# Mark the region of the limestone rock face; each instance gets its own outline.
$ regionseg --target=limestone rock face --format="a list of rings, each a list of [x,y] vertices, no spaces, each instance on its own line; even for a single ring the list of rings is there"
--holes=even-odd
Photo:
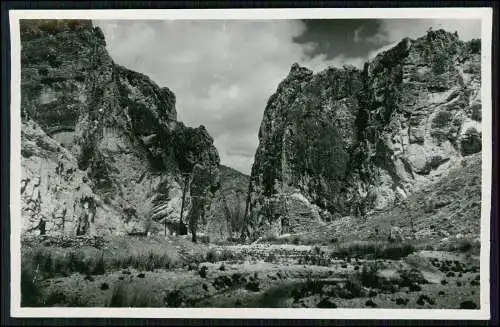
[[[92,229],[104,234],[109,231],[139,233],[161,231],[166,224],[173,231],[180,220],[180,204],[183,193],[187,204],[183,214],[186,220],[192,219],[198,221],[205,211],[199,208],[209,206],[218,178],[219,156],[205,127],[191,128],[177,121],[174,94],[167,88],[160,87],[146,76],[115,64],[107,52],[103,32],[88,21],[54,20],[26,20],[21,22],[22,68],[23,171],[33,183],[42,168],[42,174],[52,175],[52,169],[62,161],[74,170],[72,174],[86,178],[87,182],[82,184],[76,178],[74,184],[89,190],[85,207],[92,217],[90,227],[82,227],[85,231],[78,230],[78,226],[69,224],[62,229],[51,217],[65,211],[69,220],[76,219],[72,209],[81,198],[78,194],[68,193],[60,208],[52,208],[56,195],[46,188],[39,201],[44,216],[49,221],[50,233],[87,233]],[[45,150],[44,157],[26,156],[27,140],[36,138],[54,146]],[[23,216],[23,231],[29,232],[29,221],[36,221],[40,217],[26,212]],[[70,187],[67,181],[50,179],[51,186]],[[205,198],[201,203],[191,201],[192,191]],[[53,155],[62,148],[67,159],[57,159]],[[31,151],[41,151],[34,142]],[[25,209],[29,206],[27,198],[23,203]],[[185,180],[189,186],[184,193]],[[39,168],[40,162],[44,163],[45,167]],[[100,221],[104,227],[96,224]],[[109,215],[106,210],[114,213]]]
[[[227,166],[220,165],[220,186],[216,192],[207,215],[207,223],[205,233],[209,235],[211,241],[224,241],[228,239],[239,239],[243,228],[246,202],[248,191],[249,176],[239,172]]]
[[[76,158],[56,141],[48,136],[33,120],[22,123],[22,173],[21,188],[23,231],[27,233],[38,233],[37,228],[41,218],[46,221],[46,233],[67,235],[82,234],[108,234],[123,231],[125,227],[120,217],[120,213],[113,207],[103,202],[103,199],[93,192],[90,181],[86,173],[78,169]]]
[[[268,101],[259,133],[259,144],[252,169],[246,215],[246,236],[254,238],[266,232],[277,234],[307,230],[311,224],[316,226],[346,215],[362,215],[394,205],[412,193],[442,177],[450,166],[465,156],[481,151],[480,41],[461,42],[456,35],[437,29],[416,40],[406,38],[393,48],[378,55],[360,71],[353,67],[331,68],[316,74],[294,63],[289,74]]]

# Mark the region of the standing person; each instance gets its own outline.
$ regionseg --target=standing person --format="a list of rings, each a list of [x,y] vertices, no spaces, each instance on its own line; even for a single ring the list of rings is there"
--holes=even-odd
[[[42,218],[41,217],[39,224],[38,223],[38,228],[40,231],[40,235],[45,235],[46,233],[46,223],[44,219]]]

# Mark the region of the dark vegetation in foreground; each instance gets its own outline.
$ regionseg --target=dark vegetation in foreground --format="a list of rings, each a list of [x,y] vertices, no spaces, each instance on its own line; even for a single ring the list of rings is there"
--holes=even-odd
[[[86,281],[94,281],[98,276],[122,270],[124,274],[132,268],[140,272],[136,277],[143,279],[147,271],[182,269],[182,271],[194,271],[202,278],[207,278],[207,265],[202,263],[221,263],[217,270],[222,272],[226,270],[225,262],[262,261],[285,266],[282,254],[289,250],[266,250],[262,253],[245,253],[230,247],[212,247],[208,245],[195,245],[189,242],[178,248],[170,243],[162,243],[155,239],[135,238],[116,244],[112,242],[98,246],[62,247],[49,242],[23,247],[21,279],[22,306],[50,306],[63,304],[67,306],[89,306],[83,299],[57,289],[43,293],[45,283],[51,279],[68,277],[76,273],[84,275]],[[405,242],[391,243],[380,241],[358,241],[337,244],[326,247],[315,246],[294,256],[295,264],[302,265],[346,268],[349,264],[354,270],[348,273],[346,282],[333,285],[325,285],[325,281],[311,277],[301,286],[294,289],[294,297],[317,294],[350,299],[382,292],[395,292],[398,287],[407,287],[411,290],[419,290],[426,281],[418,270],[399,271],[400,279],[396,281],[379,277],[379,260],[401,260],[423,248]],[[106,282],[100,285],[101,290],[111,289],[112,295],[107,305],[112,306],[152,307],[165,306],[185,306],[189,304],[184,301],[182,292],[175,290],[165,293],[163,300],[159,302],[148,295],[148,291],[124,282],[124,277],[120,277],[118,283],[110,286]],[[241,274],[233,278],[221,276],[213,281],[216,288],[241,285],[250,292],[260,292],[259,279],[246,280],[241,284]],[[476,252],[478,245],[470,241],[462,240],[449,246],[453,251],[471,253]],[[452,271],[458,275],[460,266],[437,266],[437,268],[448,274]],[[325,300],[318,307],[334,306],[329,301]],[[479,284],[478,280],[474,280],[474,285]],[[124,247],[123,242],[131,243]]]

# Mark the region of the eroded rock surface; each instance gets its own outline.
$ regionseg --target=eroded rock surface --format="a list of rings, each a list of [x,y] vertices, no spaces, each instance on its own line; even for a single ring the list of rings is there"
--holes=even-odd
[[[378,55],[361,70],[352,67],[330,68],[316,74],[296,64],[268,101],[259,133],[259,143],[252,170],[246,215],[245,235],[254,238],[267,233],[275,235],[291,232],[300,232],[341,217],[350,215],[363,216],[371,211],[390,207],[406,199],[408,195],[438,180],[463,157],[481,151],[480,48],[480,41],[461,42],[457,35],[440,30],[430,32],[415,40],[406,38],[393,48]]]
[[[30,234],[41,218],[48,220],[47,233],[85,234],[90,233],[143,233],[163,230],[165,223],[169,230],[178,232],[184,186],[187,185],[184,200],[183,221],[196,225],[201,222],[219,182],[219,157],[211,137],[203,126],[196,128],[187,127],[177,120],[174,95],[167,87],[160,87],[146,76],[115,64],[106,50],[103,32],[88,21],[70,20],[23,20],[21,24],[22,97],[23,132],[22,147],[23,185],[23,231]],[[196,201],[191,195],[196,192]]]

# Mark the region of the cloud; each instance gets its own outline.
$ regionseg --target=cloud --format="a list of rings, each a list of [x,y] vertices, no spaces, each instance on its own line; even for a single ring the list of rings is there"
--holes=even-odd
[[[362,38],[360,34],[361,34],[364,28],[364,25],[361,25],[361,26],[354,30],[354,42],[358,43],[358,42],[362,41]]]
[[[354,56],[347,56],[337,49],[332,60],[326,53],[318,53],[319,45],[330,42],[328,37],[315,40],[320,43],[306,42],[298,43],[294,41],[307,31],[307,25],[301,20],[255,21],[176,21],[172,20],[144,21],[107,20],[93,22],[103,29],[110,54],[117,63],[147,75],[161,86],[167,86],[176,94],[178,118],[189,126],[198,126],[203,124],[214,138],[222,163],[246,173],[250,171],[258,141],[257,135],[268,98],[274,93],[279,83],[288,73],[292,64],[296,62],[317,72],[331,66],[341,66],[348,63],[361,69],[366,60],[407,36],[415,38],[424,35],[429,27],[437,28],[442,27],[451,31],[457,30],[460,36],[466,40],[480,35],[480,21],[450,20],[412,20],[392,19],[381,21],[378,31],[369,37],[363,20],[346,31],[354,37],[340,41],[335,46],[347,49],[352,46],[363,46],[363,42],[369,44],[364,53]],[[324,35],[328,35],[330,27],[335,34],[335,26],[330,25]]]
[[[257,134],[268,98],[274,93],[278,84],[288,73],[292,64],[297,62],[316,71],[326,68],[330,64],[339,66],[345,62],[360,65],[361,59],[340,56],[327,61],[325,55],[311,55],[311,51],[316,46],[312,43],[298,44],[293,41],[295,37],[300,36],[306,29],[304,23],[298,20],[259,21],[96,21],[95,24],[101,27],[106,37],[109,52],[116,62],[147,75],[160,85],[169,87],[176,95],[178,119],[191,126],[204,125],[213,137],[220,154],[222,163],[249,174],[258,142]]]
[[[365,41],[377,45],[382,45],[379,49],[373,50],[368,54],[368,58],[372,59],[378,54],[391,48],[404,38],[409,37],[414,39],[422,36],[426,34],[429,28],[436,30],[443,29],[449,32],[457,32],[461,40],[468,41],[472,39],[481,37],[481,21],[478,19],[426,19],[417,19],[413,20],[405,19],[389,19],[381,21],[378,33],[369,37],[365,37]]]
[[[370,51],[365,60],[371,60],[381,53],[390,49],[399,43],[403,38],[408,37],[415,39],[425,35],[430,27],[435,30],[442,29],[448,32],[457,32],[461,40],[468,41],[472,39],[481,37],[481,21],[476,19],[467,20],[461,19],[434,20],[428,19],[409,20],[407,19],[390,19],[381,21],[379,32],[369,37],[363,38],[366,42],[383,46]]]

